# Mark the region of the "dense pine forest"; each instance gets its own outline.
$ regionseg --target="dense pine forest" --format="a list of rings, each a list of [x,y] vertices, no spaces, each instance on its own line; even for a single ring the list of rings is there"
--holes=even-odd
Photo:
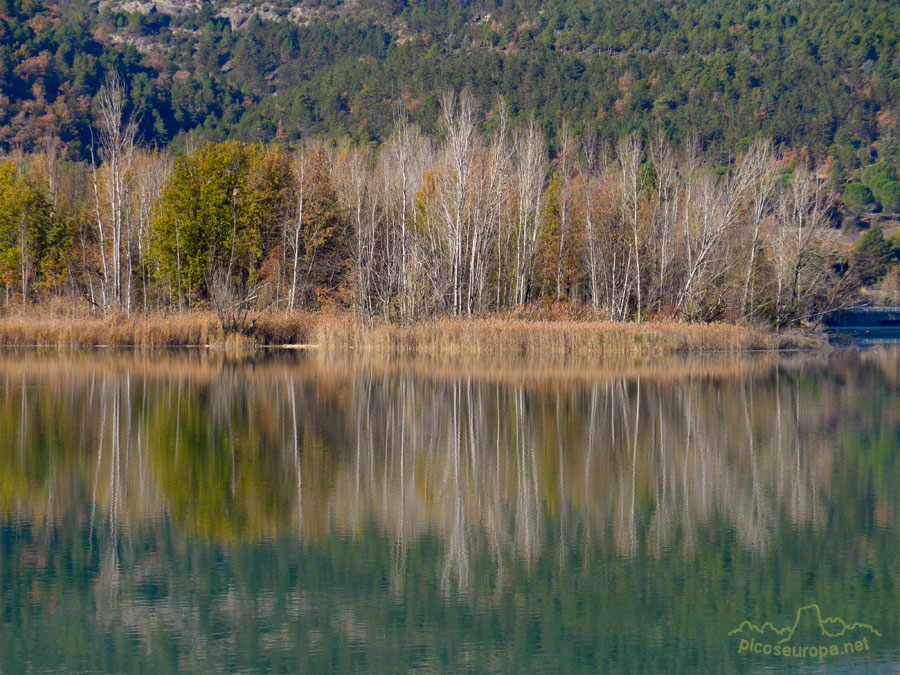
[[[817,319],[830,309],[857,301],[859,286],[876,287],[875,300],[891,300],[900,286],[900,238],[890,236],[900,204],[900,6],[890,2],[623,2],[434,2],[166,3],[0,0],[0,180],[0,299],[5,309],[50,301],[100,314],[214,307],[225,324],[240,329],[250,311],[334,307],[402,323],[440,316],[468,316],[564,302],[614,320],[750,318],[778,326]]]
[[[818,162],[833,156],[844,173],[868,162],[875,143],[895,161],[900,85],[900,8],[890,1],[727,1],[585,0],[496,0],[456,3],[373,0],[361,2],[162,3],[172,14],[156,11],[155,3],[90,3],[84,0],[1,0],[0,11],[0,144],[29,150],[51,133],[64,141],[68,158],[86,159],[97,94],[108,71],[118,71],[128,83],[129,103],[141,112],[139,133],[144,143],[182,148],[189,131],[199,140],[292,141],[312,134],[347,135],[363,141],[387,139],[399,105],[424,129],[437,132],[440,91],[470,87],[480,112],[494,111],[501,95],[514,118],[534,114],[553,142],[565,115],[578,135],[593,129],[611,143],[634,129],[646,133],[660,129],[672,140],[694,133],[725,162],[741,140],[759,133],[798,148],[807,146]]]

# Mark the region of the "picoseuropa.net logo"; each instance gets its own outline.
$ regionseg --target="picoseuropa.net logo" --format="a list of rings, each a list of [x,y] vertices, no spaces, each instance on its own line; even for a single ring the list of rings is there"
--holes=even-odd
[[[811,604],[798,608],[794,624],[779,629],[768,621],[759,626],[746,620],[728,634],[737,640],[737,652],[774,658],[818,659],[822,661],[830,657],[855,654],[867,651],[874,646],[873,640],[881,637],[881,633],[869,624],[857,622],[849,623],[838,617],[823,618],[818,604]]]

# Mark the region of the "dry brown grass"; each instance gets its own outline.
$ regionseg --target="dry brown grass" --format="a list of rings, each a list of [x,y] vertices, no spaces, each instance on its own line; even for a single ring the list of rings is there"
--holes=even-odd
[[[162,347],[217,344],[224,342],[219,325],[214,315],[203,312],[179,314],[156,314],[127,317],[115,315],[101,318],[56,316],[35,312],[5,316],[0,319],[0,346],[35,346],[65,348],[77,348],[103,346]]]
[[[818,337],[798,332],[776,333],[759,327],[734,324],[687,324],[671,321],[650,322],[641,324],[592,321],[558,320],[550,321],[503,317],[476,319],[448,319],[405,326],[381,324],[370,329],[347,317],[328,317],[317,322],[311,334],[320,347],[327,350],[371,352],[396,355],[447,356],[451,357],[508,355],[532,358],[583,356],[599,357],[659,355],[686,352],[715,351],[742,351],[821,347],[824,343]]]
[[[100,346],[162,347],[209,346],[240,350],[265,345],[313,345],[323,352],[454,357],[483,356],[510,356],[532,358],[651,356],[685,352],[761,350],[822,347],[822,339],[803,333],[777,333],[758,327],[736,324],[687,324],[671,321],[657,321],[640,324],[568,319],[548,320],[507,316],[471,319],[447,319],[404,326],[380,323],[370,327],[348,314],[313,313],[265,314],[259,317],[252,337],[224,336],[214,314],[207,312],[102,317],[62,316],[54,312],[32,311],[0,317],[0,347],[40,346],[67,349]]]

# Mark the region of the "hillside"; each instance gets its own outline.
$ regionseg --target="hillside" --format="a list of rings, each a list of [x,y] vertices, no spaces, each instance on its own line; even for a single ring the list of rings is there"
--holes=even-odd
[[[198,140],[290,140],[313,134],[348,135],[361,140],[383,140],[400,105],[426,130],[434,130],[440,90],[470,87],[486,117],[502,95],[513,119],[534,112],[552,140],[563,116],[572,119],[577,134],[593,131],[610,141],[635,128],[651,135],[660,129],[675,141],[694,134],[723,159],[731,158],[741,140],[759,133],[799,149],[806,145],[819,164],[830,155],[836,181],[878,156],[895,160],[900,112],[900,4],[875,0],[771,2],[710,0],[663,3],[653,0],[558,1],[488,0],[452,4],[396,0],[311,2],[115,2],[0,0],[0,149],[41,147],[49,135],[61,137],[70,158],[84,157],[89,146],[93,101],[107,70],[115,69],[127,77],[145,143],[182,146],[189,132]]]

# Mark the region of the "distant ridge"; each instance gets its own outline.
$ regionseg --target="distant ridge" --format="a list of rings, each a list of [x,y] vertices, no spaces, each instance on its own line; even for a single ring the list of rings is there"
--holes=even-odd
[[[611,146],[633,129],[649,139],[664,131],[673,141],[693,136],[725,167],[759,135],[792,149],[804,164],[829,162],[821,177],[840,187],[875,157],[896,163],[900,69],[896,58],[900,3],[869,0],[807,2],[731,0],[677,3],[678,11],[661,2],[558,0],[472,0],[461,3],[415,2],[411,0],[314,0],[0,0],[0,151],[44,152],[49,136],[61,141],[61,153],[71,160],[89,159],[95,100],[109,71],[122,75],[139,114],[140,137],[148,146],[172,146],[176,153],[207,141],[230,139],[295,143],[310,136],[347,137],[364,144],[389,139],[398,109],[426,131],[436,131],[440,117],[439,93],[470,87],[481,115],[498,114],[501,96],[514,124],[534,114],[555,146],[561,120],[567,117],[578,137],[587,134]]]
[[[778,628],[768,621],[759,626],[747,620],[741,622],[738,627],[729,632],[729,637],[747,630],[763,635],[770,632],[782,637],[778,641],[778,645],[791,641],[804,616],[809,616],[809,612],[814,611],[813,625],[817,624],[822,636],[836,638],[844,636],[847,631],[861,629],[865,629],[881,638],[881,633],[869,624],[858,622],[848,623],[839,617],[833,617],[823,618],[819,605],[815,603],[798,608],[794,623],[783,628]]]

